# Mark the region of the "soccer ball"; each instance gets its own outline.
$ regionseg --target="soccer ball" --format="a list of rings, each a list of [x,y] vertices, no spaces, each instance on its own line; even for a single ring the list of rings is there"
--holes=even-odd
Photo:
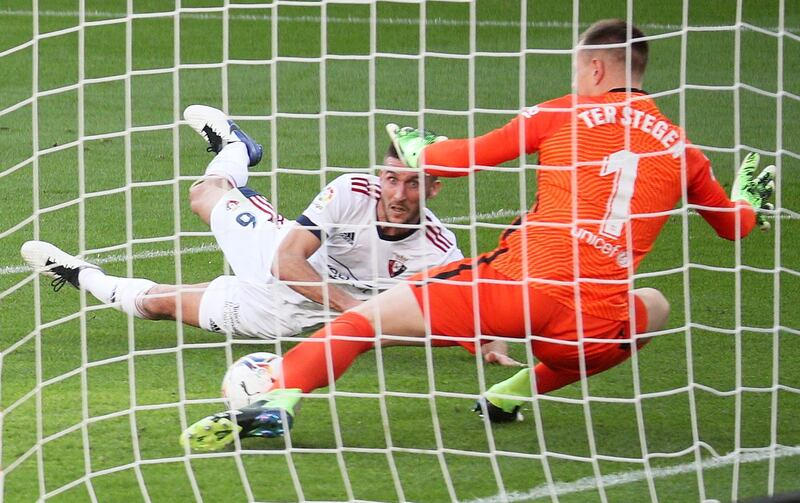
[[[270,390],[280,377],[282,365],[282,358],[272,353],[266,352],[258,352],[243,356],[234,362],[228,369],[222,381],[222,395],[230,409],[239,409],[251,403],[257,396]]]

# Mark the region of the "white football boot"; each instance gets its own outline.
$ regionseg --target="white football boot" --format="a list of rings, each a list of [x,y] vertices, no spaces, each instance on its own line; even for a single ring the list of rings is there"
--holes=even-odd
[[[184,111],[183,116],[190,126],[208,142],[209,146],[207,150],[216,154],[220,152],[227,144],[240,141],[246,145],[249,160],[248,168],[258,164],[262,158],[263,150],[262,146],[254,141],[233,121],[223,112],[215,108],[203,105],[190,105]]]
[[[82,269],[89,268],[100,269],[99,267],[67,253],[50,243],[42,241],[27,241],[22,246],[20,252],[25,261],[38,273],[54,278],[51,284],[56,292],[66,283],[70,283],[74,288],[79,288],[79,274]]]

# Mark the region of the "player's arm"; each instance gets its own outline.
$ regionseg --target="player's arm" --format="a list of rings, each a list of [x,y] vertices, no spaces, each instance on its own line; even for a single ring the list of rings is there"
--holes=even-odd
[[[756,216],[753,205],[766,208],[768,198],[774,185],[771,181],[772,170],[767,169],[763,177],[753,178],[753,174],[758,163],[758,158],[747,156],[737,177],[742,177],[747,187],[747,191],[737,190],[735,185],[730,199],[722,187],[712,175],[710,162],[698,149],[691,147],[686,149],[686,159],[690,177],[688,191],[689,203],[709,208],[736,209],[732,211],[721,211],[714,209],[700,209],[699,213],[715,230],[720,237],[731,240],[748,235],[756,225]],[[761,191],[761,196],[748,198],[751,192]]]
[[[570,116],[558,107],[571,106],[571,101],[562,103],[556,99],[546,105],[532,107],[515,117],[503,126],[478,137],[469,139],[448,139],[436,136],[433,132],[408,127],[398,129],[394,135],[390,132],[396,148],[410,167],[424,166],[425,172],[433,176],[450,177],[464,176],[482,166],[495,166],[519,157],[523,153],[531,154],[537,151],[542,141],[562,126]]]
[[[520,131],[524,122],[524,116],[517,116],[503,126],[480,136],[470,139],[454,139],[435,143],[425,148],[422,159],[427,173],[435,176],[450,177],[463,176],[476,169],[470,167],[495,166],[517,158],[522,154],[520,139]],[[535,127],[532,121],[527,123],[525,127]],[[527,148],[527,138],[524,147],[526,151],[533,151]]]
[[[432,132],[409,127],[399,128],[391,123],[387,128],[398,152],[406,164],[415,168],[421,163],[425,168],[426,173],[434,176],[451,177],[465,176],[472,170],[470,166],[492,166],[514,159],[520,155],[519,123],[521,118],[517,117],[504,126],[474,139],[449,139],[439,136]],[[475,155],[474,163],[470,163],[473,150]],[[392,126],[397,129],[391,131]]]
[[[356,299],[343,290],[330,283],[324,284],[321,276],[307,260],[321,247],[321,237],[301,224],[292,229],[280,244],[272,264],[272,274],[281,281],[285,281],[291,288],[307,298],[321,304],[325,304],[326,290],[328,306],[337,311],[342,312],[361,303]]]

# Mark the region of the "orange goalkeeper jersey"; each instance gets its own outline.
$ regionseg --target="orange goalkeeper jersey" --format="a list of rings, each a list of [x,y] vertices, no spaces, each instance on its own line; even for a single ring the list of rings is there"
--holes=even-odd
[[[537,201],[531,210],[502,235],[491,266],[511,279],[524,280],[567,306],[576,307],[579,298],[581,311],[604,319],[625,320],[629,318],[628,298],[632,274],[649,251],[670,214],[681,199],[685,182],[688,199],[723,238],[745,237],[755,225],[755,215],[748,203],[732,203],[712,174],[710,163],[702,152],[688,143],[682,130],[663,116],[652,99],[640,91],[615,90],[594,98],[569,95],[531,107],[504,126],[472,140],[449,140],[431,145],[422,152],[426,172],[439,176],[462,176],[482,166],[493,166],[520,156],[522,152],[539,154]]]

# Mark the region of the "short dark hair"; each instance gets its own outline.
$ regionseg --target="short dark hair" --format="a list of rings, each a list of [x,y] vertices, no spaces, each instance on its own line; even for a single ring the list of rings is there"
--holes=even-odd
[[[393,142],[390,142],[387,151],[385,155],[386,157],[390,157],[398,159],[400,159],[400,157]]]
[[[400,160],[399,154],[393,142],[390,142],[386,152],[385,157],[391,157]],[[425,175],[430,178],[431,181],[435,181],[438,180],[438,176],[427,174]]]
[[[643,32],[634,25],[630,25],[630,39],[628,38],[629,32],[629,24],[623,20],[617,19],[606,19],[594,23],[581,34],[580,44],[585,47],[598,46],[609,44],[631,44],[631,57],[630,64],[632,74],[639,77],[643,76],[647,65],[649,49],[647,41],[643,40],[645,36]],[[597,49],[610,51],[622,62],[626,62],[626,47],[617,47],[619,48]]]

